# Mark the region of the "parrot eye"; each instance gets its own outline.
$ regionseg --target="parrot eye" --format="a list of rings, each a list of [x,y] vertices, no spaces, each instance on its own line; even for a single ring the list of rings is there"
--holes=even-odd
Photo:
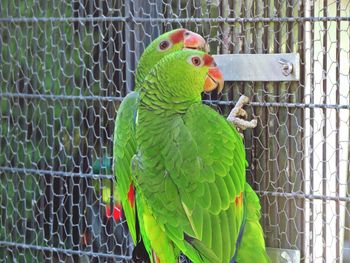
[[[165,41],[163,41],[159,44],[159,48],[162,52],[163,51],[169,48],[170,44],[169,41],[163,40]]]
[[[187,36],[191,35],[190,34],[187,30],[184,35]]]
[[[191,58],[191,61],[194,66],[200,66],[202,63],[202,61],[200,57],[195,56]]]

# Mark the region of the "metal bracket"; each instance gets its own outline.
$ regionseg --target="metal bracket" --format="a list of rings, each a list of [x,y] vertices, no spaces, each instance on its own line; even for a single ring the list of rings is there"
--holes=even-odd
[[[300,81],[300,59],[298,53],[281,53],[279,54],[232,54],[214,55],[215,61],[223,72],[225,81]]]
[[[278,263],[300,263],[300,252],[299,250],[295,250],[278,248],[266,248],[268,256],[270,257],[271,261],[271,262]]]

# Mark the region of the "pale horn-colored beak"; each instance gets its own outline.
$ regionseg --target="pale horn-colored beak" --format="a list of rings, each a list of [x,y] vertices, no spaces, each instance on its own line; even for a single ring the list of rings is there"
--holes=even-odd
[[[204,89],[205,92],[209,92],[217,88],[219,93],[221,92],[224,86],[224,81],[222,73],[220,69],[216,65],[211,67],[210,67],[205,80]]]
[[[198,34],[191,31],[186,31],[184,37],[184,48],[187,49],[194,49],[201,50],[205,52],[209,52],[209,47],[203,37]]]

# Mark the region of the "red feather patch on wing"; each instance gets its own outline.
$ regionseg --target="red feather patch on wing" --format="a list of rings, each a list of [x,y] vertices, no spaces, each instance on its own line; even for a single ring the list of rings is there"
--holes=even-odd
[[[131,206],[134,207],[134,199],[135,201],[134,189],[133,184],[131,184],[128,192],[128,199]]]
[[[239,196],[236,196],[235,201],[236,206],[240,205],[241,207],[243,203],[243,192],[241,192]]]

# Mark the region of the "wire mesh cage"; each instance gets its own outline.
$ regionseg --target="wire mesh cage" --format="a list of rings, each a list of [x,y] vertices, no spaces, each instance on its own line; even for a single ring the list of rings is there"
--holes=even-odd
[[[72,1],[16,0],[2,0],[0,4],[0,181],[0,259],[4,262],[128,262],[132,248],[126,225],[120,216],[114,178],[110,169],[114,123],[118,108],[125,95],[133,90],[135,69],[143,50],[157,35],[175,28],[184,27],[200,34],[208,41],[212,54],[253,54],[300,53],[301,80],[292,82],[227,82],[221,94],[204,95],[204,101],[226,116],[241,94],[249,95],[251,102],[247,107],[249,114],[258,119],[258,128],[244,132],[248,163],[247,178],[260,197],[262,205],[262,223],[268,248],[300,250],[300,262],[350,262],[350,162],[350,107],[349,68],[350,48],[350,5],[348,0],[327,1],[267,0],[209,0],[205,1],[157,0],[76,0]],[[102,169],[93,169],[96,161],[102,164]]]

